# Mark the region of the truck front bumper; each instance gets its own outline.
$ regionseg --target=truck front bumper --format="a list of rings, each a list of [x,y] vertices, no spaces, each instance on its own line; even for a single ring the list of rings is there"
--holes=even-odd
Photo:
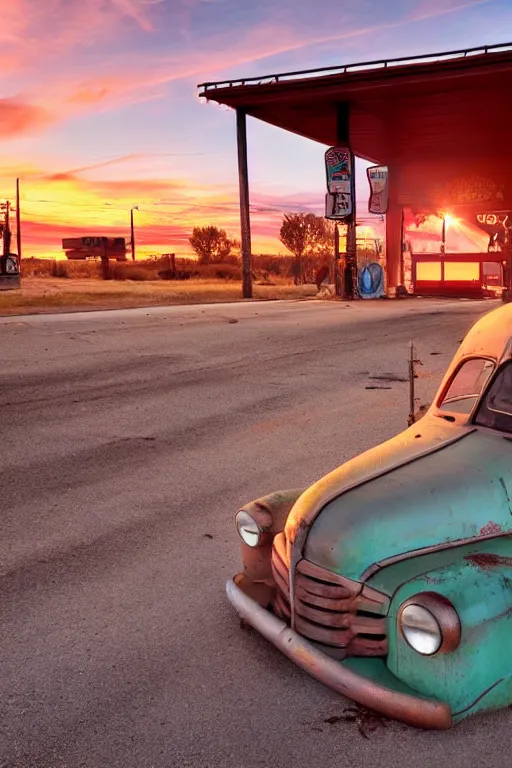
[[[434,699],[421,697],[416,692],[404,685],[388,671],[382,658],[349,659],[340,662],[330,658],[293,630],[283,621],[262,607],[242,591],[231,579],[226,585],[226,592],[229,600],[242,619],[254,628],[284,654],[314,678],[360,705],[392,719],[398,720],[415,727],[430,729],[449,729],[452,724],[452,714],[448,704]],[[364,675],[357,671],[358,663],[364,670]]]

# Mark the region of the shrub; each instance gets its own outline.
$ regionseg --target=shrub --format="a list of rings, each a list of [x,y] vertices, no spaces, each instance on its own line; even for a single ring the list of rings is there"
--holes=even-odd
[[[226,264],[209,264],[207,265],[197,265],[193,272],[203,279],[232,280],[241,280],[242,276],[240,265]]]
[[[22,276],[27,277],[47,277],[51,275],[51,269],[54,262],[45,259],[23,258],[21,262],[21,266]]]
[[[215,226],[206,226],[204,227],[194,227],[192,234],[189,239],[191,245],[197,254],[200,264],[205,265],[209,264],[226,263],[229,259],[234,242],[228,238],[225,231]]]
[[[51,262],[51,266],[50,273],[51,277],[58,278],[69,278],[68,266],[65,261],[58,261],[56,260]]]
[[[255,272],[268,273],[276,276],[291,277],[293,276],[293,272],[294,260],[293,256],[285,255],[284,256],[268,254],[255,254],[253,257],[253,268]]]
[[[70,260],[63,262],[66,265],[69,277],[77,279],[82,279],[86,278],[93,279],[97,278],[100,274],[101,270],[101,265],[99,261],[93,260]]]
[[[145,281],[158,279],[157,271],[144,265],[135,263],[125,263],[121,262],[111,265],[110,274],[111,278],[115,280],[122,280]]]

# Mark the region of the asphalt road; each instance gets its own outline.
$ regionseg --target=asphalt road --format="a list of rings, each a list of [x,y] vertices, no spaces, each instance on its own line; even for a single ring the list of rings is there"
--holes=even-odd
[[[0,543],[0,768],[200,768],[296,768],[362,766],[506,766],[512,749],[511,711],[469,720],[449,733],[419,732],[394,723],[363,738],[353,722],[325,723],[326,719],[343,711],[346,702],[293,666],[253,632],[243,631],[224,596],[224,582],[239,566],[239,551],[232,516],[241,503],[274,489],[307,485],[351,456],[405,427],[408,409],[407,374],[408,342],[414,339],[423,365],[418,383],[421,400],[428,400],[470,323],[490,308],[489,303],[417,301],[345,304],[307,302],[164,308],[0,319],[1,528]]]

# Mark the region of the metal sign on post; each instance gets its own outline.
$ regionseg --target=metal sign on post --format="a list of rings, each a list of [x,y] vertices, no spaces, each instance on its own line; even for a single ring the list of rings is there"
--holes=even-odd
[[[387,213],[389,202],[388,166],[377,165],[367,168],[367,175],[370,187],[370,196],[368,209],[370,214],[383,214]]]
[[[332,147],[325,152],[325,160],[327,189],[325,213],[325,218],[331,219],[347,223],[353,215],[355,191],[354,186],[355,180],[353,155],[350,149],[346,147]]]
[[[352,215],[352,208],[350,196],[343,193],[327,193],[325,203],[325,218],[344,222]]]

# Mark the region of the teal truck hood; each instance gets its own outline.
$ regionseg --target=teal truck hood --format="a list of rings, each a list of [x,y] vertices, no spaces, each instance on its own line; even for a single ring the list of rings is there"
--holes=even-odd
[[[303,547],[303,556],[313,563],[350,578],[359,579],[368,568],[381,561],[423,548],[468,539],[498,535],[512,530],[512,442],[498,433],[453,425],[442,426],[436,417],[437,424],[422,422],[393,439],[345,464],[307,491],[292,510],[288,526],[293,541],[294,533]]]

